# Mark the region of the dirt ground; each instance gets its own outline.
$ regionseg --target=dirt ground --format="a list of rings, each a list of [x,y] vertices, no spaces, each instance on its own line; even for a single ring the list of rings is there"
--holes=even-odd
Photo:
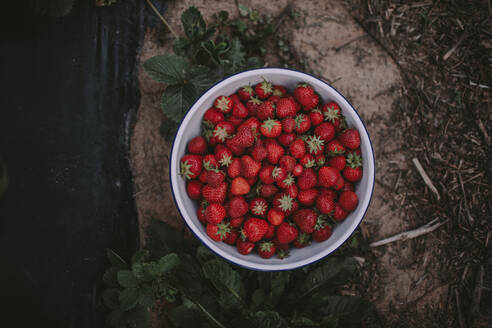
[[[360,227],[361,233],[368,242],[373,242],[416,227],[416,208],[402,206],[405,196],[399,193],[399,182],[402,174],[409,174],[415,169],[411,161],[400,150],[405,137],[392,129],[391,112],[394,108],[393,104],[402,92],[402,79],[397,66],[384,50],[378,46],[351,17],[342,1],[313,0],[303,2],[302,8],[298,8],[301,14],[296,23],[289,21],[283,23],[279,33],[284,39],[288,40],[292,51],[305,59],[310,70],[330,83],[348,98],[359,112],[366,123],[373,143],[377,162],[376,188],[370,208]],[[433,326],[433,320],[448,300],[449,283],[440,277],[440,250],[446,238],[439,230],[412,240],[402,241],[371,249],[365,259],[361,285],[358,290],[375,304],[378,316],[375,326]],[[149,78],[140,68],[139,78],[141,95],[141,102],[131,142],[131,156],[135,185],[135,196],[141,230],[152,218],[162,220],[177,226],[182,226],[181,219],[174,205],[169,187],[168,168],[168,158],[170,146],[160,135],[159,128],[163,118],[160,107],[160,97],[163,87]],[[170,1],[165,16],[175,30],[182,33],[179,19],[181,12],[192,4],[200,9],[206,20],[219,10],[226,10],[232,15],[239,14],[234,1],[200,0]],[[152,56],[169,53],[172,39],[164,27],[147,31],[140,59],[140,64]],[[290,1],[285,0],[270,2],[253,0],[241,2],[252,8],[263,8],[263,12],[277,17]],[[271,53],[267,64],[275,66],[277,58]],[[317,13],[306,16],[306,12]],[[429,216],[428,221],[436,218]]]

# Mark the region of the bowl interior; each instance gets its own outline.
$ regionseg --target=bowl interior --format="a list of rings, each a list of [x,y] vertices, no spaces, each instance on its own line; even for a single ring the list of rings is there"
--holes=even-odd
[[[352,234],[362,219],[368,207],[372,194],[374,182],[374,157],[371,143],[366,129],[358,114],[343,96],[326,83],[310,75],[291,70],[272,68],[266,68],[239,73],[220,82],[206,92],[193,106],[189,111],[178,129],[172,149],[170,164],[170,177],[174,199],[183,218],[192,231],[200,238],[203,243],[220,256],[239,265],[256,270],[280,270],[291,269],[311,263],[322,258],[335,250]],[[179,160],[185,154],[188,141],[201,133],[201,121],[206,110],[211,107],[216,97],[233,93],[243,85],[260,83],[264,79],[273,83],[284,85],[291,93],[299,82],[306,82],[312,85],[319,94],[323,103],[334,101],[338,103],[347,122],[348,126],[357,128],[361,136],[361,149],[364,172],[363,177],[356,187],[356,193],[359,198],[359,203],[355,211],[351,212],[343,222],[334,226],[333,234],[327,241],[320,243],[314,242],[308,247],[300,249],[292,249],[288,258],[282,260],[277,258],[263,259],[256,254],[242,255],[238,253],[235,247],[222,243],[215,242],[208,237],[204,227],[198,220],[196,215],[197,204],[187,197],[185,180],[179,174]]]

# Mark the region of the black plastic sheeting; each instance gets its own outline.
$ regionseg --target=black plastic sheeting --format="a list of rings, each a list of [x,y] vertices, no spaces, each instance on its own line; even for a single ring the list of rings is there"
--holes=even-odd
[[[102,274],[108,265],[105,255],[106,247],[111,248],[127,257],[138,247],[138,230],[129,163],[129,139],[139,101],[136,73],[136,57],[142,41],[147,17],[151,16],[144,1],[121,1],[109,8],[96,8],[93,1],[78,1],[69,15],[62,18],[42,17],[34,14],[25,6],[0,10],[0,17],[7,27],[0,30],[0,152],[7,162],[10,183],[8,192],[0,202],[0,268],[1,326],[23,327],[34,324],[39,327],[103,327],[105,314],[100,298]]]

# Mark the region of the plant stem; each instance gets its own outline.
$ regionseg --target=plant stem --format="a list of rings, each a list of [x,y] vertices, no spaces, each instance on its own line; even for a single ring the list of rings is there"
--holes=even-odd
[[[178,38],[178,36],[176,32],[174,31],[170,25],[164,18],[157,9],[152,3],[150,0],[146,0],[146,1],[148,4],[153,10],[156,14],[167,27],[174,36],[176,38]]]

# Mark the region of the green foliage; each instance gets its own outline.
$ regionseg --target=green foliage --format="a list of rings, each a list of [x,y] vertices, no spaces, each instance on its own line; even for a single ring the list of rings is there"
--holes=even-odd
[[[184,32],[184,36],[176,38],[173,43],[174,55],[158,56],[152,57],[144,63],[144,69],[151,78],[167,85],[161,98],[161,106],[167,118],[161,126],[161,133],[168,139],[173,135],[177,126],[195,101],[202,94],[216,82],[228,76],[247,69],[261,67],[262,63],[260,56],[264,54],[263,42],[273,33],[271,18],[260,16],[257,12],[242,5],[238,5],[242,17],[230,21],[228,12],[222,11],[215,15],[215,23],[207,24],[198,9],[192,6],[182,13],[181,20]]]
[[[355,261],[350,258],[342,258],[332,257],[313,265],[298,270],[277,272],[256,272],[232,266],[193,240],[183,240],[182,235],[173,228],[161,222],[154,221],[148,231],[147,249],[136,252],[129,265],[112,251],[108,251],[108,257],[112,265],[102,277],[108,288],[101,293],[103,302],[110,311],[107,319],[110,326],[127,327],[150,327],[150,313],[157,300],[165,299],[176,304],[169,313],[171,323],[175,327],[276,327],[356,327],[371,311],[371,304],[359,297],[339,296],[338,289],[352,278],[357,268]]]

